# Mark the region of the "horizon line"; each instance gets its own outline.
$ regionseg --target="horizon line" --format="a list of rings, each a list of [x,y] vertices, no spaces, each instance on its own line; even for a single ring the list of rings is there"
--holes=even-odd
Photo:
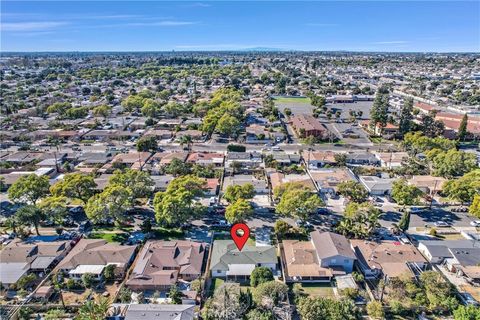
[[[312,50],[290,49],[266,48],[262,49],[250,48],[246,48],[242,49],[236,49],[214,50],[209,49],[201,50],[203,49],[195,50],[177,50],[173,49],[167,50],[56,50],[34,51],[18,51],[12,50],[6,51],[0,50],[0,54],[13,54],[36,53],[174,53],[172,52],[181,53],[190,53],[197,52],[204,53],[227,52],[243,52],[272,53],[277,53],[298,52],[307,53],[322,52],[333,53],[337,52],[350,53],[422,53],[435,53],[468,54],[480,54],[480,51],[436,51],[432,50],[414,51],[395,51],[361,50]]]

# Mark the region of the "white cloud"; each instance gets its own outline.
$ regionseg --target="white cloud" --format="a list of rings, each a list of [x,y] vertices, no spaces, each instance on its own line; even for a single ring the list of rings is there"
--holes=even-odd
[[[147,27],[151,26],[153,27],[157,26],[162,27],[169,27],[182,26],[193,25],[198,24],[198,22],[190,21],[167,20],[162,21],[151,22],[147,22],[129,23],[124,25],[129,26],[138,26],[142,27],[143,26]]]
[[[1,31],[25,32],[42,31],[54,29],[58,27],[64,26],[68,24],[67,22],[51,21],[46,21],[44,22],[15,22],[1,23],[0,26]]]
[[[211,7],[211,4],[199,2],[195,3],[187,4],[183,5],[183,7],[202,7],[206,8],[207,7]]]

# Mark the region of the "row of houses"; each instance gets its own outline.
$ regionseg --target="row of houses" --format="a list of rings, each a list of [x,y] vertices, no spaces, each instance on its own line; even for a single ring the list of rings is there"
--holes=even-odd
[[[335,277],[349,274],[356,269],[361,271],[367,279],[393,278],[409,272],[413,276],[417,270],[424,270],[429,263],[445,263],[452,270],[470,278],[472,282],[480,281],[480,245],[478,241],[464,240],[437,241],[420,240],[418,249],[410,243],[393,240],[350,240],[336,233],[315,231],[310,233],[309,240],[284,240],[276,247],[267,243],[247,244],[240,252],[232,240],[215,240],[211,249],[207,243],[186,240],[150,240],[138,251],[137,245],[123,245],[107,242],[101,239],[82,239],[77,242],[61,241],[13,241],[4,247],[0,253],[0,281],[5,288],[13,284],[28,273],[44,274],[54,268],[71,279],[78,280],[88,273],[96,280],[101,281],[107,265],[114,265],[115,279],[124,279],[127,270],[135,260],[131,274],[124,284],[135,292],[156,291],[166,292],[174,285],[181,283],[186,284],[208,273],[211,277],[239,281],[248,280],[254,268],[261,266],[267,267],[286,282],[329,282]],[[191,292],[187,284],[184,294],[194,299],[196,292]],[[208,249],[212,250],[209,270],[206,270]]]

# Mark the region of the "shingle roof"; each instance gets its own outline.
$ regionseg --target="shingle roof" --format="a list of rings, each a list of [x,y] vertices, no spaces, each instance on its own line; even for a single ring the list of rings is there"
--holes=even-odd
[[[352,249],[348,240],[342,235],[330,232],[326,232],[320,233],[319,231],[315,231],[310,233],[311,238],[314,245],[317,251],[318,257],[322,259],[334,256],[339,255],[353,259],[357,258],[356,257]]]
[[[194,316],[194,305],[179,305],[157,304],[131,304],[128,308],[125,316],[125,320],[192,320]]]
[[[215,240],[212,249],[211,263],[210,270],[228,270],[228,264],[249,264],[270,263],[277,264],[277,257],[275,247],[269,246],[254,247],[246,244],[240,252],[232,240]]]
[[[127,285],[154,285],[158,286],[175,284],[179,275],[201,275],[205,251],[205,243],[190,241],[179,240],[177,241],[148,241],[140,253],[139,258],[132,273],[131,278],[127,281]]]
[[[58,268],[61,269],[71,269],[75,268],[79,265],[104,265],[111,264],[124,265],[128,263],[135,251],[136,246],[128,246],[109,243],[102,239],[82,239],[77,244],[63,260],[59,263]]]

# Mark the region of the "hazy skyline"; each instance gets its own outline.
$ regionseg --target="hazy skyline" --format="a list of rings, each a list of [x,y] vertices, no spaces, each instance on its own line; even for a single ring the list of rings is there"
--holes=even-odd
[[[219,2],[215,1],[193,2],[171,2],[149,1],[145,2],[41,1],[2,1],[1,16],[1,51],[156,51],[239,50],[258,47],[288,50],[333,50],[407,52],[480,52],[480,2],[438,1],[419,2],[415,1],[395,2],[388,1],[320,2]]]

